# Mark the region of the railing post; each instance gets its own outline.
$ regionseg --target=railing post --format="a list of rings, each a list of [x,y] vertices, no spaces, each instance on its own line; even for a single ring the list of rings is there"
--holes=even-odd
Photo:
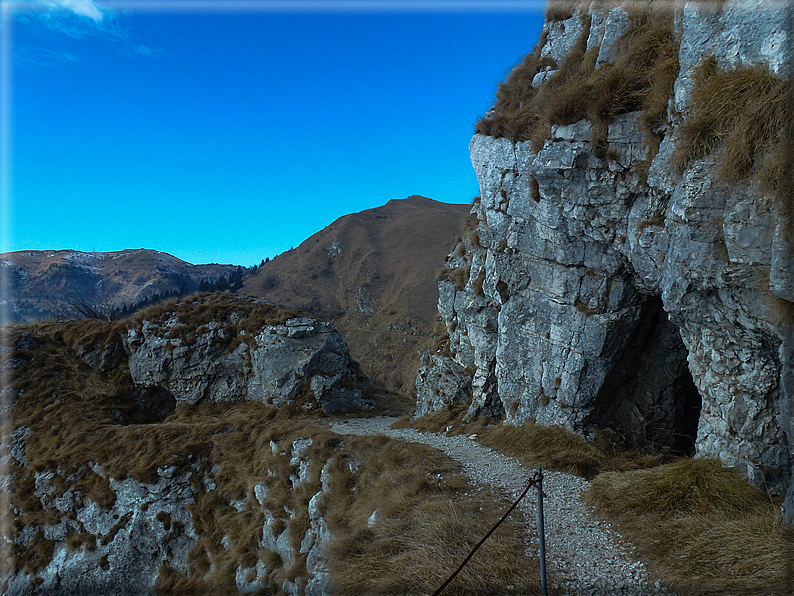
[[[538,492],[538,528],[539,534],[541,585],[543,596],[548,596],[546,577],[545,537],[543,503],[543,495],[542,484],[543,476],[541,467],[538,467],[534,478]]]

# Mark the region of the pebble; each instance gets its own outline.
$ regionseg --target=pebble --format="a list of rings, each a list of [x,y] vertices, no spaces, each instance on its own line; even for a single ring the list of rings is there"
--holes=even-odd
[[[548,497],[544,502],[545,538],[549,585],[563,594],[623,595],[630,596],[673,595],[672,591],[650,576],[642,562],[632,555],[634,548],[616,533],[608,524],[593,518],[581,495],[590,486],[587,480],[570,474],[549,470],[544,471],[543,488]],[[524,468],[518,461],[478,444],[471,437],[419,432],[413,429],[394,429],[388,428],[397,418],[377,417],[348,420],[330,424],[335,433],[365,435],[380,434],[407,441],[426,444],[442,451],[458,462],[467,476],[475,482],[492,486],[505,492],[510,500],[516,500],[536,471]],[[530,491],[520,504],[529,535],[528,549],[533,555],[538,553],[536,492]]]

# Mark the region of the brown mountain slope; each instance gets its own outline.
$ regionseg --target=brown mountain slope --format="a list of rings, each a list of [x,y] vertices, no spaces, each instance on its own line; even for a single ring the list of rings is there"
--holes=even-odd
[[[242,293],[264,297],[276,303],[301,310],[329,321],[345,336],[353,355],[374,383],[404,394],[412,393],[419,360],[418,353],[427,343],[437,316],[438,291],[435,278],[446,257],[452,251],[470,209],[469,205],[440,203],[420,196],[413,196],[406,199],[390,201],[384,206],[344,216],[308,239],[295,249],[282,254],[245,278]]]
[[[0,253],[0,266],[4,282],[0,292],[0,302],[6,302],[8,308],[4,309],[6,322],[19,323],[59,317],[73,317],[76,313],[70,305],[70,296],[105,302],[111,307],[130,305],[156,294],[179,290],[184,282],[190,292],[197,291],[200,280],[215,282],[222,276],[227,277],[238,267],[231,265],[193,265],[169,254],[149,249],[132,249],[114,252],[89,253],[72,250],[26,251]]]

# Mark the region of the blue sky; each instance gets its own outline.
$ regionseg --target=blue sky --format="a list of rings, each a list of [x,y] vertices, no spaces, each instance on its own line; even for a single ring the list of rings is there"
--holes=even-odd
[[[70,248],[103,251],[145,247],[164,251],[194,263],[218,262],[251,265],[295,246],[342,215],[382,205],[390,199],[419,194],[444,202],[467,203],[479,192],[467,152],[475,121],[493,104],[496,85],[539,39],[543,2],[385,2],[381,0],[358,2],[106,2],[87,0],[50,0],[4,5],[3,24],[6,163],[3,250]]]

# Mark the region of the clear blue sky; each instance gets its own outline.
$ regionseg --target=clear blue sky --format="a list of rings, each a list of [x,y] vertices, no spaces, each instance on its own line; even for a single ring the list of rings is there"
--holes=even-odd
[[[467,203],[479,192],[467,151],[474,123],[493,103],[497,85],[539,39],[543,2],[299,2],[170,2],[157,5],[93,0],[50,0],[20,4],[2,17],[8,59],[5,74],[10,165],[4,182],[9,193],[3,250],[71,248],[90,252],[152,247],[194,263],[218,262],[251,265],[289,249],[341,216],[418,193],[443,202]]]

